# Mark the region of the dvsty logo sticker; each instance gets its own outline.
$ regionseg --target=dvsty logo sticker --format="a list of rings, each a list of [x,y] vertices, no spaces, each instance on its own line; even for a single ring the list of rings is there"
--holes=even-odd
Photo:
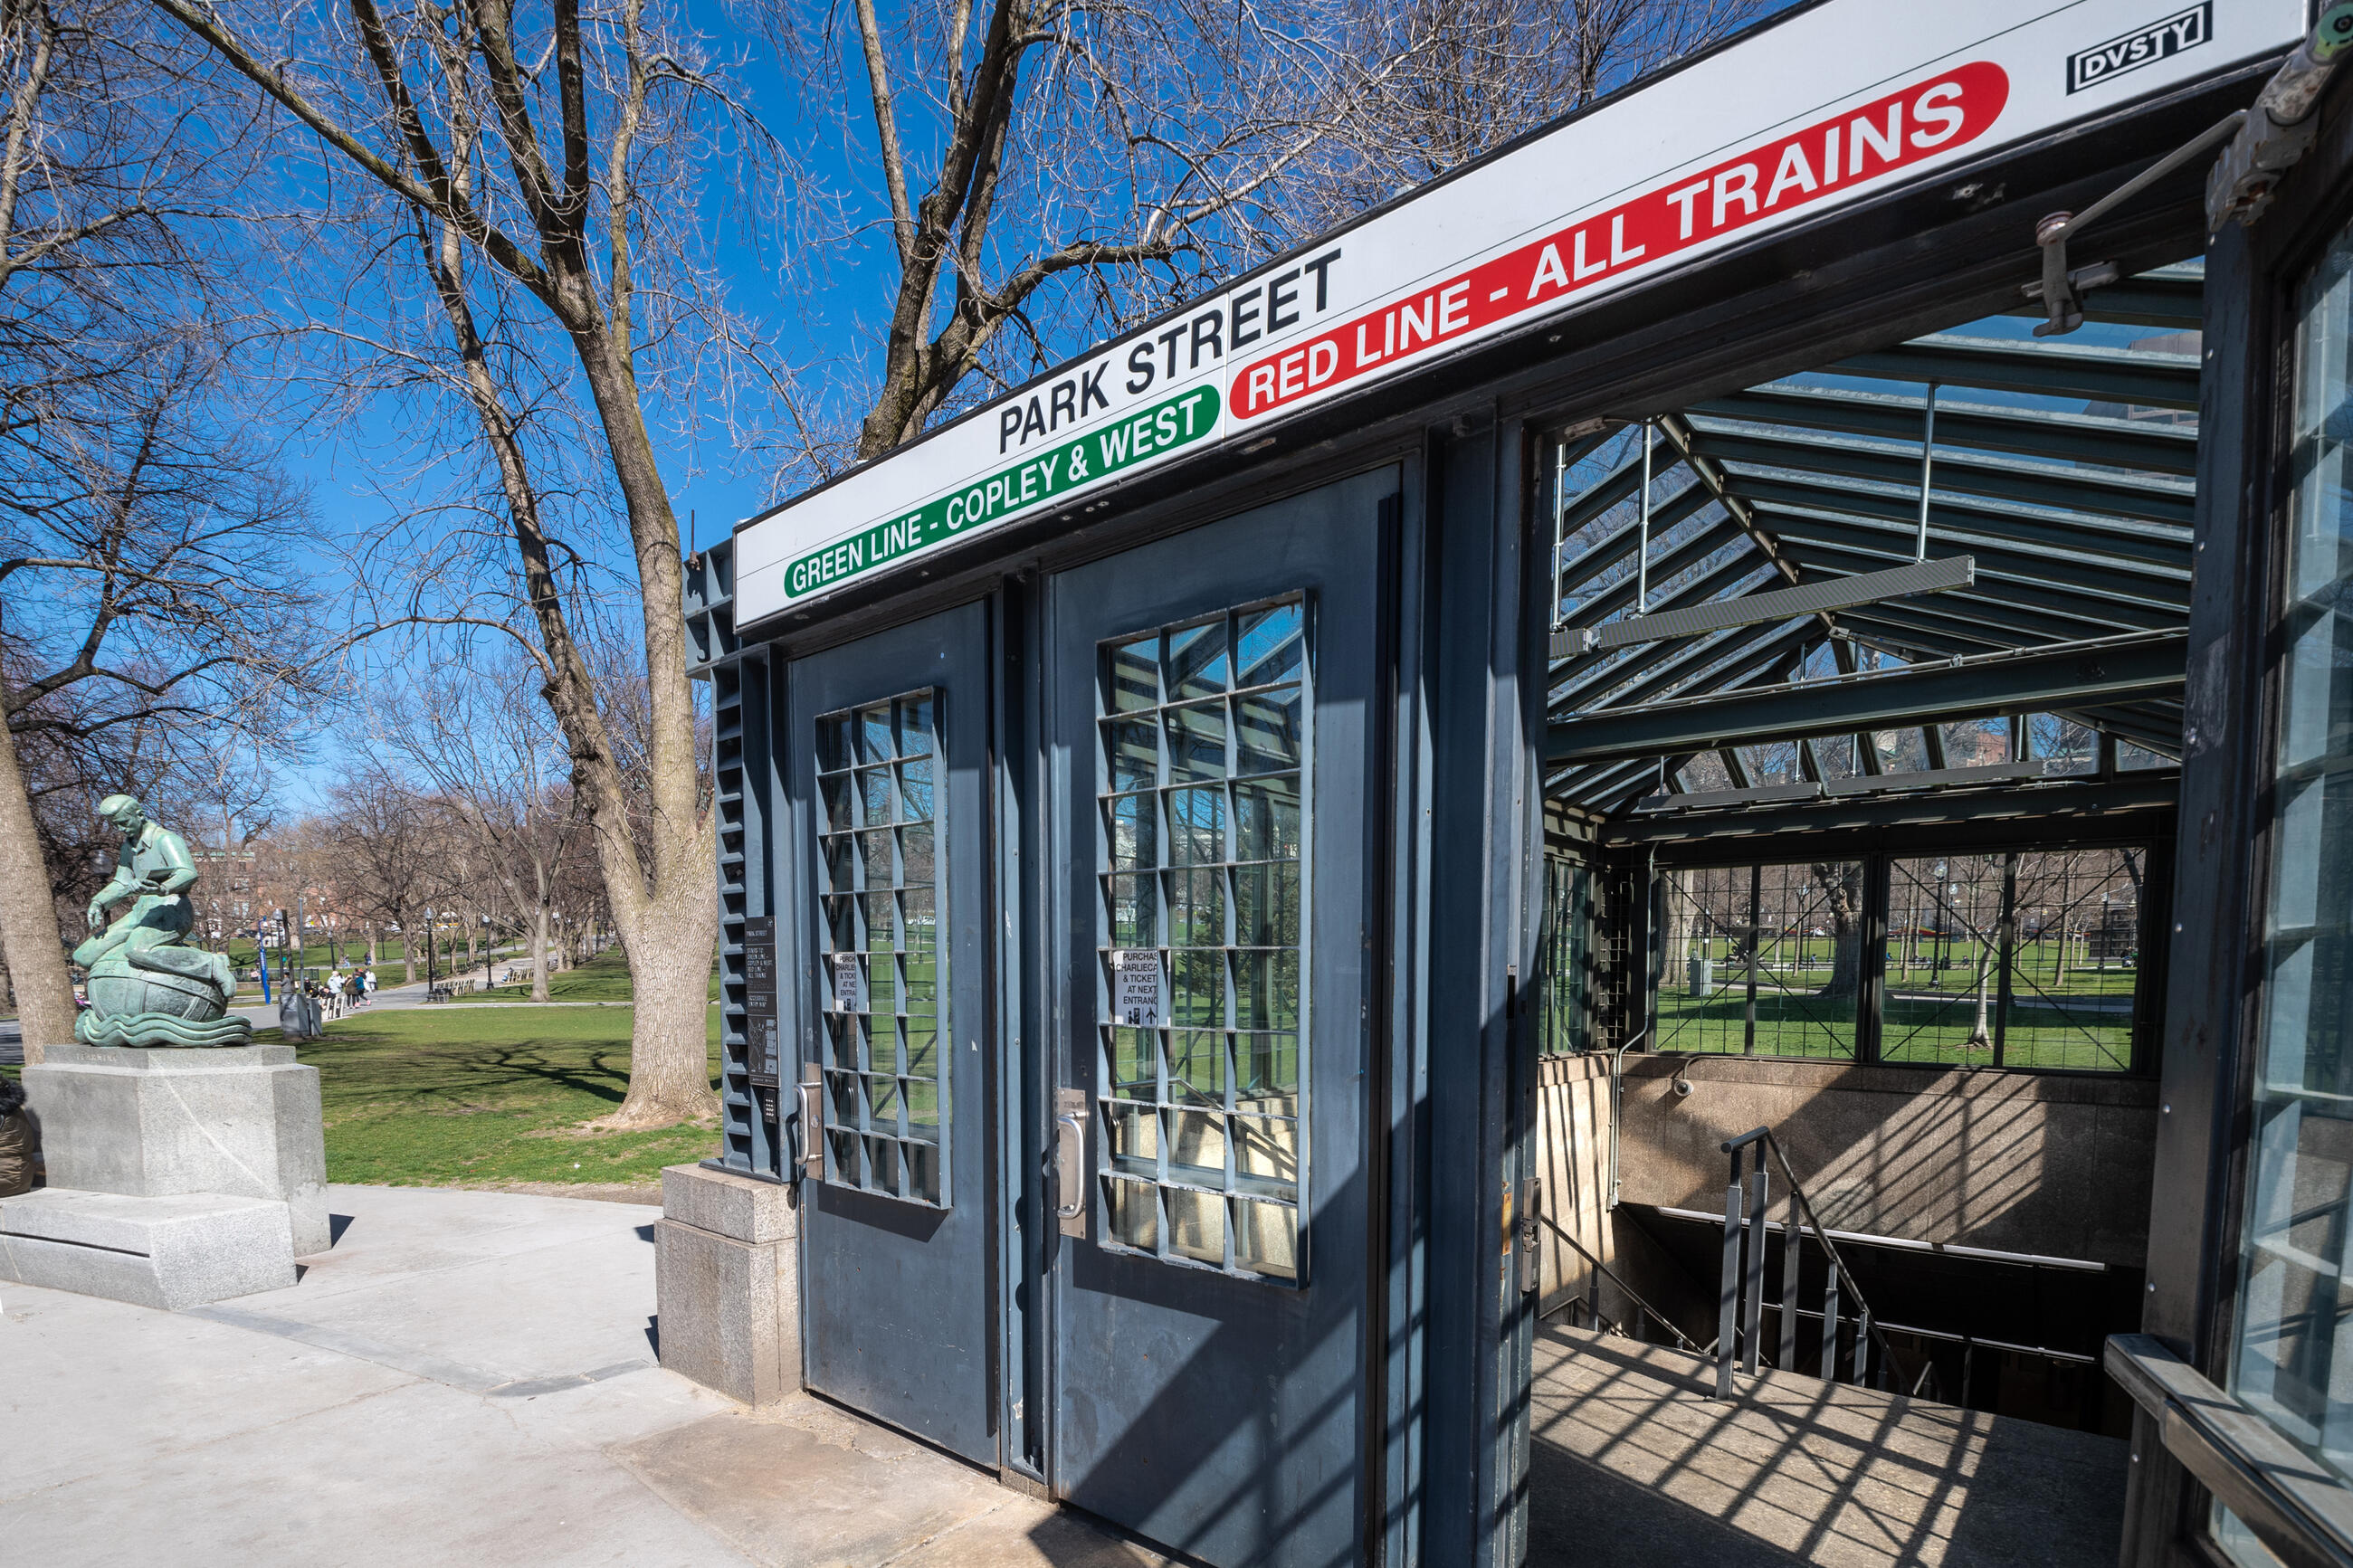
[[[2167,58],[2211,40],[2213,32],[2212,0],[2203,2],[2124,36],[2071,56],[2067,63],[2067,91],[2071,94],[2105,82],[2116,77]]]

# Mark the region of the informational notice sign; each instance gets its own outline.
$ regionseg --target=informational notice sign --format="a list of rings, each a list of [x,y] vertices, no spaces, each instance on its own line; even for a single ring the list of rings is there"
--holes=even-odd
[[[777,1011],[774,917],[752,917],[745,921],[743,959],[747,1069],[754,1087],[776,1088],[780,1070],[780,1036]]]
[[[843,1014],[864,1011],[862,975],[858,953],[853,952],[837,952],[830,955],[833,1010]]]
[[[1161,975],[1159,956],[1155,949],[1117,950],[1113,952],[1113,1012],[1120,1024],[1129,1027],[1150,1028],[1158,1026]]]
[[[1282,258],[744,527],[737,534],[736,623],[744,626],[959,539],[1068,508],[1092,490],[1220,442],[1251,443],[1292,416],[1832,207],[2286,48],[2305,28],[2304,0],[1973,0],[1968,5],[1836,0],[1785,19]]]

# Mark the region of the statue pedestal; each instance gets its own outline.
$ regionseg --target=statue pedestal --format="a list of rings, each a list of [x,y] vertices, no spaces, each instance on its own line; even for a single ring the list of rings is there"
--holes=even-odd
[[[293,1284],[293,1258],[328,1249],[322,1110],[316,1069],[296,1064],[292,1047],[265,1045],[208,1049],[154,1049],[55,1046],[23,1074],[29,1104],[40,1125],[49,1187],[0,1202],[0,1278],[174,1308]]]

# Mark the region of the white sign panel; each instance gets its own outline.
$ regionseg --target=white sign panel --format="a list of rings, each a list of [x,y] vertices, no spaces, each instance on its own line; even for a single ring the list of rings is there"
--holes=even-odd
[[[862,974],[859,955],[854,952],[836,952],[831,954],[833,1002],[834,1010],[840,1013],[857,1013],[864,1010]]]
[[[1113,1012],[1120,1023],[1129,1027],[1150,1028],[1159,1026],[1160,963],[1156,950],[1115,950],[1112,956],[1114,985]]]
[[[2288,47],[2304,30],[2303,0],[2208,0],[2185,7],[2138,0],[1973,0],[1968,5],[1837,0],[1802,13],[1372,216],[758,520],[737,533],[736,622],[743,626],[945,543],[1068,506],[1103,485],[1221,441],[1252,442],[1281,419],[1845,202]]]

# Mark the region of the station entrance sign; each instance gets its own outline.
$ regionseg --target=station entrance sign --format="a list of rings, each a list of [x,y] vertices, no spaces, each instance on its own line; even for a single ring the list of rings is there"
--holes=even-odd
[[[1367,387],[1831,208],[2292,47],[2305,26],[2303,0],[2216,0],[2184,10],[2143,0],[1979,0],[1968,5],[1889,5],[1883,0],[1824,0],[1424,188],[1190,306],[1173,312],[738,529],[735,598],[739,628],[1016,519],[1064,514],[1092,491],[1221,442],[1254,445],[1290,416]],[[2084,55],[2147,35],[2162,45],[2130,50],[2129,69],[2086,72]]]

